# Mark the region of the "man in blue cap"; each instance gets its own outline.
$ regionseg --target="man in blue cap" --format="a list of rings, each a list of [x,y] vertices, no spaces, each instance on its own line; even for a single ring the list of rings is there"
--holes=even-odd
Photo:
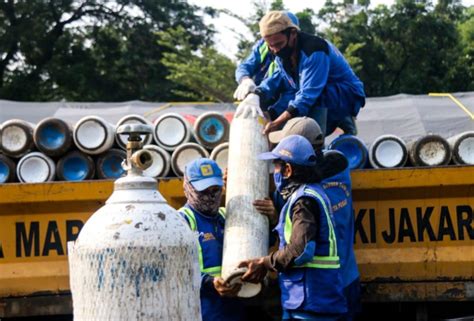
[[[253,47],[251,53],[236,67],[235,76],[236,80],[239,85],[234,93],[234,98],[238,100],[243,100],[249,93],[254,91],[257,86],[266,78],[271,76],[276,72],[277,66],[274,55],[269,49],[264,39],[260,39]],[[276,119],[288,106],[288,102],[294,98],[296,91],[288,85],[287,87],[282,89],[278,96],[273,97],[269,103],[270,106],[266,108],[271,119]],[[295,25],[299,26],[299,21],[296,15],[286,10],[285,13]]]
[[[261,282],[269,270],[279,272],[279,279],[283,312],[283,320],[316,320],[335,321],[340,319],[346,311],[346,302],[343,291],[334,221],[330,201],[320,184],[321,176],[318,166],[318,159],[310,142],[302,136],[290,135],[282,140],[271,152],[261,154],[258,159],[273,160],[275,166],[274,177],[275,187],[286,202],[280,213],[279,222],[276,228],[280,239],[279,249],[264,257],[241,262],[240,267],[247,267],[248,271],[241,277],[244,282]]]
[[[200,294],[201,298],[202,321],[245,321],[243,302],[235,298],[240,288],[240,284],[229,285],[220,277],[224,236],[225,214],[225,209],[220,207],[223,183],[221,170],[215,161],[205,158],[200,158],[189,163],[186,167],[183,185],[187,203],[179,211],[186,220],[192,230],[199,233],[199,262],[202,278]]]

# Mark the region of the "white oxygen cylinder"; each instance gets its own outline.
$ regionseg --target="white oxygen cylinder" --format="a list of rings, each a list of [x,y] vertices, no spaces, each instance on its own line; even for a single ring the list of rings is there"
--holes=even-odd
[[[268,254],[269,246],[269,225],[267,217],[260,214],[252,204],[254,200],[269,197],[269,163],[256,159],[260,153],[267,152],[269,148],[267,138],[262,134],[265,122],[259,103],[258,96],[251,94],[252,96],[242,102],[238,107],[231,124],[228,157],[228,174],[226,190],[226,220],[224,238],[222,276],[225,280],[235,273],[238,265],[241,261],[261,257]],[[242,297],[251,297],[257,295],[261,289],[261,284],[244,283],[238,295]]]
[[[174,151],[177,147],[181,145],[189,142],[193,136],[192,129],[187,121],[184,117],[179,114],[175,113],[166,113],[157,118],[154,123],[153,136],[155,141],[157,145],[169,151]]]
[[[168,205],[157,189],[157,181],[140,173],[150,165],[151,157],[147,151],[142,150],[139,135],[151,133],[151,128],[144,125],[124,125],[118,130],[120,134],[130,133],[127,161],[124,167],[128,171],[128,175],[115,181],[113,193],[102,208],[93,214],[83,227],[76,241],[68,243],[70,278],[74,317],[74,321],[168,321],[201,320],[199,291],[201,279],[199,270],[197,234],[191,231],[184,220],[175,209]]]
[[[17,119],[13,119],[7,121],[3,123],[2,128],[1,138],[2,148],[3,153],[8,156],[15,158],[19,158],[23,156],[32,150],[34,146],[33,134],[34,130],[34,125],[30,123],[23,120]]]
[[[143,172],[144,176],[156,178],[161,177],[166,177],[170,170],[171,166],[170,161],[171,163],[171,158],[168,152],[162,148],[158,146],[154,145],[146,145],[142,148],[149,151],[152,157],[152,163],[150,167]]]
[[[40,183],[54,180],[56,172],[56,166],[54,162],[51,158],[44,154],[40,152],[32,152],[22,157],[18,163],[17,168],[17,175],[20,182],[29,183]]]
[[[222,170],[225,170],[228,166],[228,159],[229,143],[222,143],[214,148],[211,153],[210,155],[210,159],[214,160]]]
[[[460,165],[464,164],[469,165],[474,165],[474,131],[467,131],[453,136],[447,139],[450,145],[452,150],[454,163]]]
[[[81,151],[87,154],[95,155],[103,153],[110,149],[114,145],[115,131],[115,127],[102,118],[97,116],[86,116],[79,120],[76,124],[74,128],[73,138],[76,145]]]
[[[121,125],[128,124],[145,124],[151,126],[153,126],[151,122],[142,116],[137,114],[133,114],[122,117],[116,124],[116,128],[120,127]],[[118,146],[123,149],[126,149],[127,142],[127,138],[126,135],[122,135],[116,134],[115,136],[115,140]],[[146,145],[151,144],[151,143],[153,139],[153,135],[151,134],[147,134],[149,135],[143,135],[142,140],[144,145]]]
[[[408,152],[406,147],[406,143],[398,136],[388,134],[379,136],[371,145],[369,151],[369,160],[371,165],[375,168],[390,168],[403,167],[406,163],[408,159]]]
[[[429,134],[421,137],[414,141],[410,142],[407,146],[408,151],[411,162],[414,166],[437,166],[446,165],[450,162],[452,155],[451,149],[449,143],[442,137],[438,135],[433,134]]]
[[[186,164],[196,159],[201,158],[208,158],[209,154],[207,150],[203,147],[196,143],[188,143],[180,145],[172,154],[171,157],[171,167],[173,171],[178,177],[182,177],[184,173]]]

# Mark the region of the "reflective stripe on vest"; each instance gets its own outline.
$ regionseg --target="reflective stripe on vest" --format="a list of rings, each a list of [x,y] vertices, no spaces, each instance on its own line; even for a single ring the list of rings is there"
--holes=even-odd
[[[265,43],[267,42],[263,42],[261,46],[259,48],[260,60],[260,64],[262,64],[264,63],[265,59],[269,53],[269,49],[267,44]],[[275,60],[272,60],[265,75],[265,79],[267,77],[273,76],[272,75],[275,71],[277,67],[277,64]]]
[[[273,76],[272,75],[275,71],[277,67],[277,65],[275,61],[273,60],[269,66],[266,76],[267,77]]]
[[[330,217],[330,213],[323,198],[318,193],[311,189],[305,189],[304,192],[310,194],[314,196],[319,200],[323,207],[328,224],[329,234],[329,256],[313,256],[311,262],[306,263],[302,265],[295,265],[294,267],[298,268],[302,267],[313,268],[318,268],[333,269],[340,268],[340,263],[339,258],[337,254],[337,246],[334,228]],[[292,206],[288,206],[285,217],[284,236],[286,243],[290,243],[290,240],[292,232],[292,221],[290,215],[290,211]]]
[[[260,58],[260,63],[263,63],[266,57],[269,52],[269,49],[266,43],[267,42],[263,42],[261,46],[260,44],[259,50]]]
[[[219,277],[221,275],[221,271],[222,267],[221,266],[217,266],[205,268],[204,265],[202,248],[198,239],[198,255],[200,270],[203,273],[205,273],[215,277]],[[190,227],[192,231],[197,231],[197,223],[193,211],[186,207],[182,207],[179,211],[185,215],[188,219]],[[219,214],[225,219],[226,209],[222,207],[219,210]]]

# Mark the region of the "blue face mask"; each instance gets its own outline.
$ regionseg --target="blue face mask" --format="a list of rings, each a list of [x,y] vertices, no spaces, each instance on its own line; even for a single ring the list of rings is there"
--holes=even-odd
[[[274,172],[273,176],[274,180],[275,186],[278,192],[281,193],[284,188],[288,185],[288,179],[283,177],[282,173],[280,172]]]

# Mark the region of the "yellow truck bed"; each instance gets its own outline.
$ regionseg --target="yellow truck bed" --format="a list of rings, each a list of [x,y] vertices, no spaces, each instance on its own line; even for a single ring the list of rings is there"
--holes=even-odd
[[[361,170],[352,172],[356,232],[355,239],[356,254],[364,287],[363,298],[369,302],[474,300],[474,167],[463,167],[452,166],[435,168],[411,168],[388,170]],[[89,181],[76,183],[60,182],[37,184],[6,184],[0,186],[0,317],[29,315],[66,314],[71,313],[66,246],[66,242],[75,239],[88,217],[106,201],[113,188],[113,181]],[[159,190],[173,207],[178,208],[184,203],[181,179],[171,179],[159,181]]]

